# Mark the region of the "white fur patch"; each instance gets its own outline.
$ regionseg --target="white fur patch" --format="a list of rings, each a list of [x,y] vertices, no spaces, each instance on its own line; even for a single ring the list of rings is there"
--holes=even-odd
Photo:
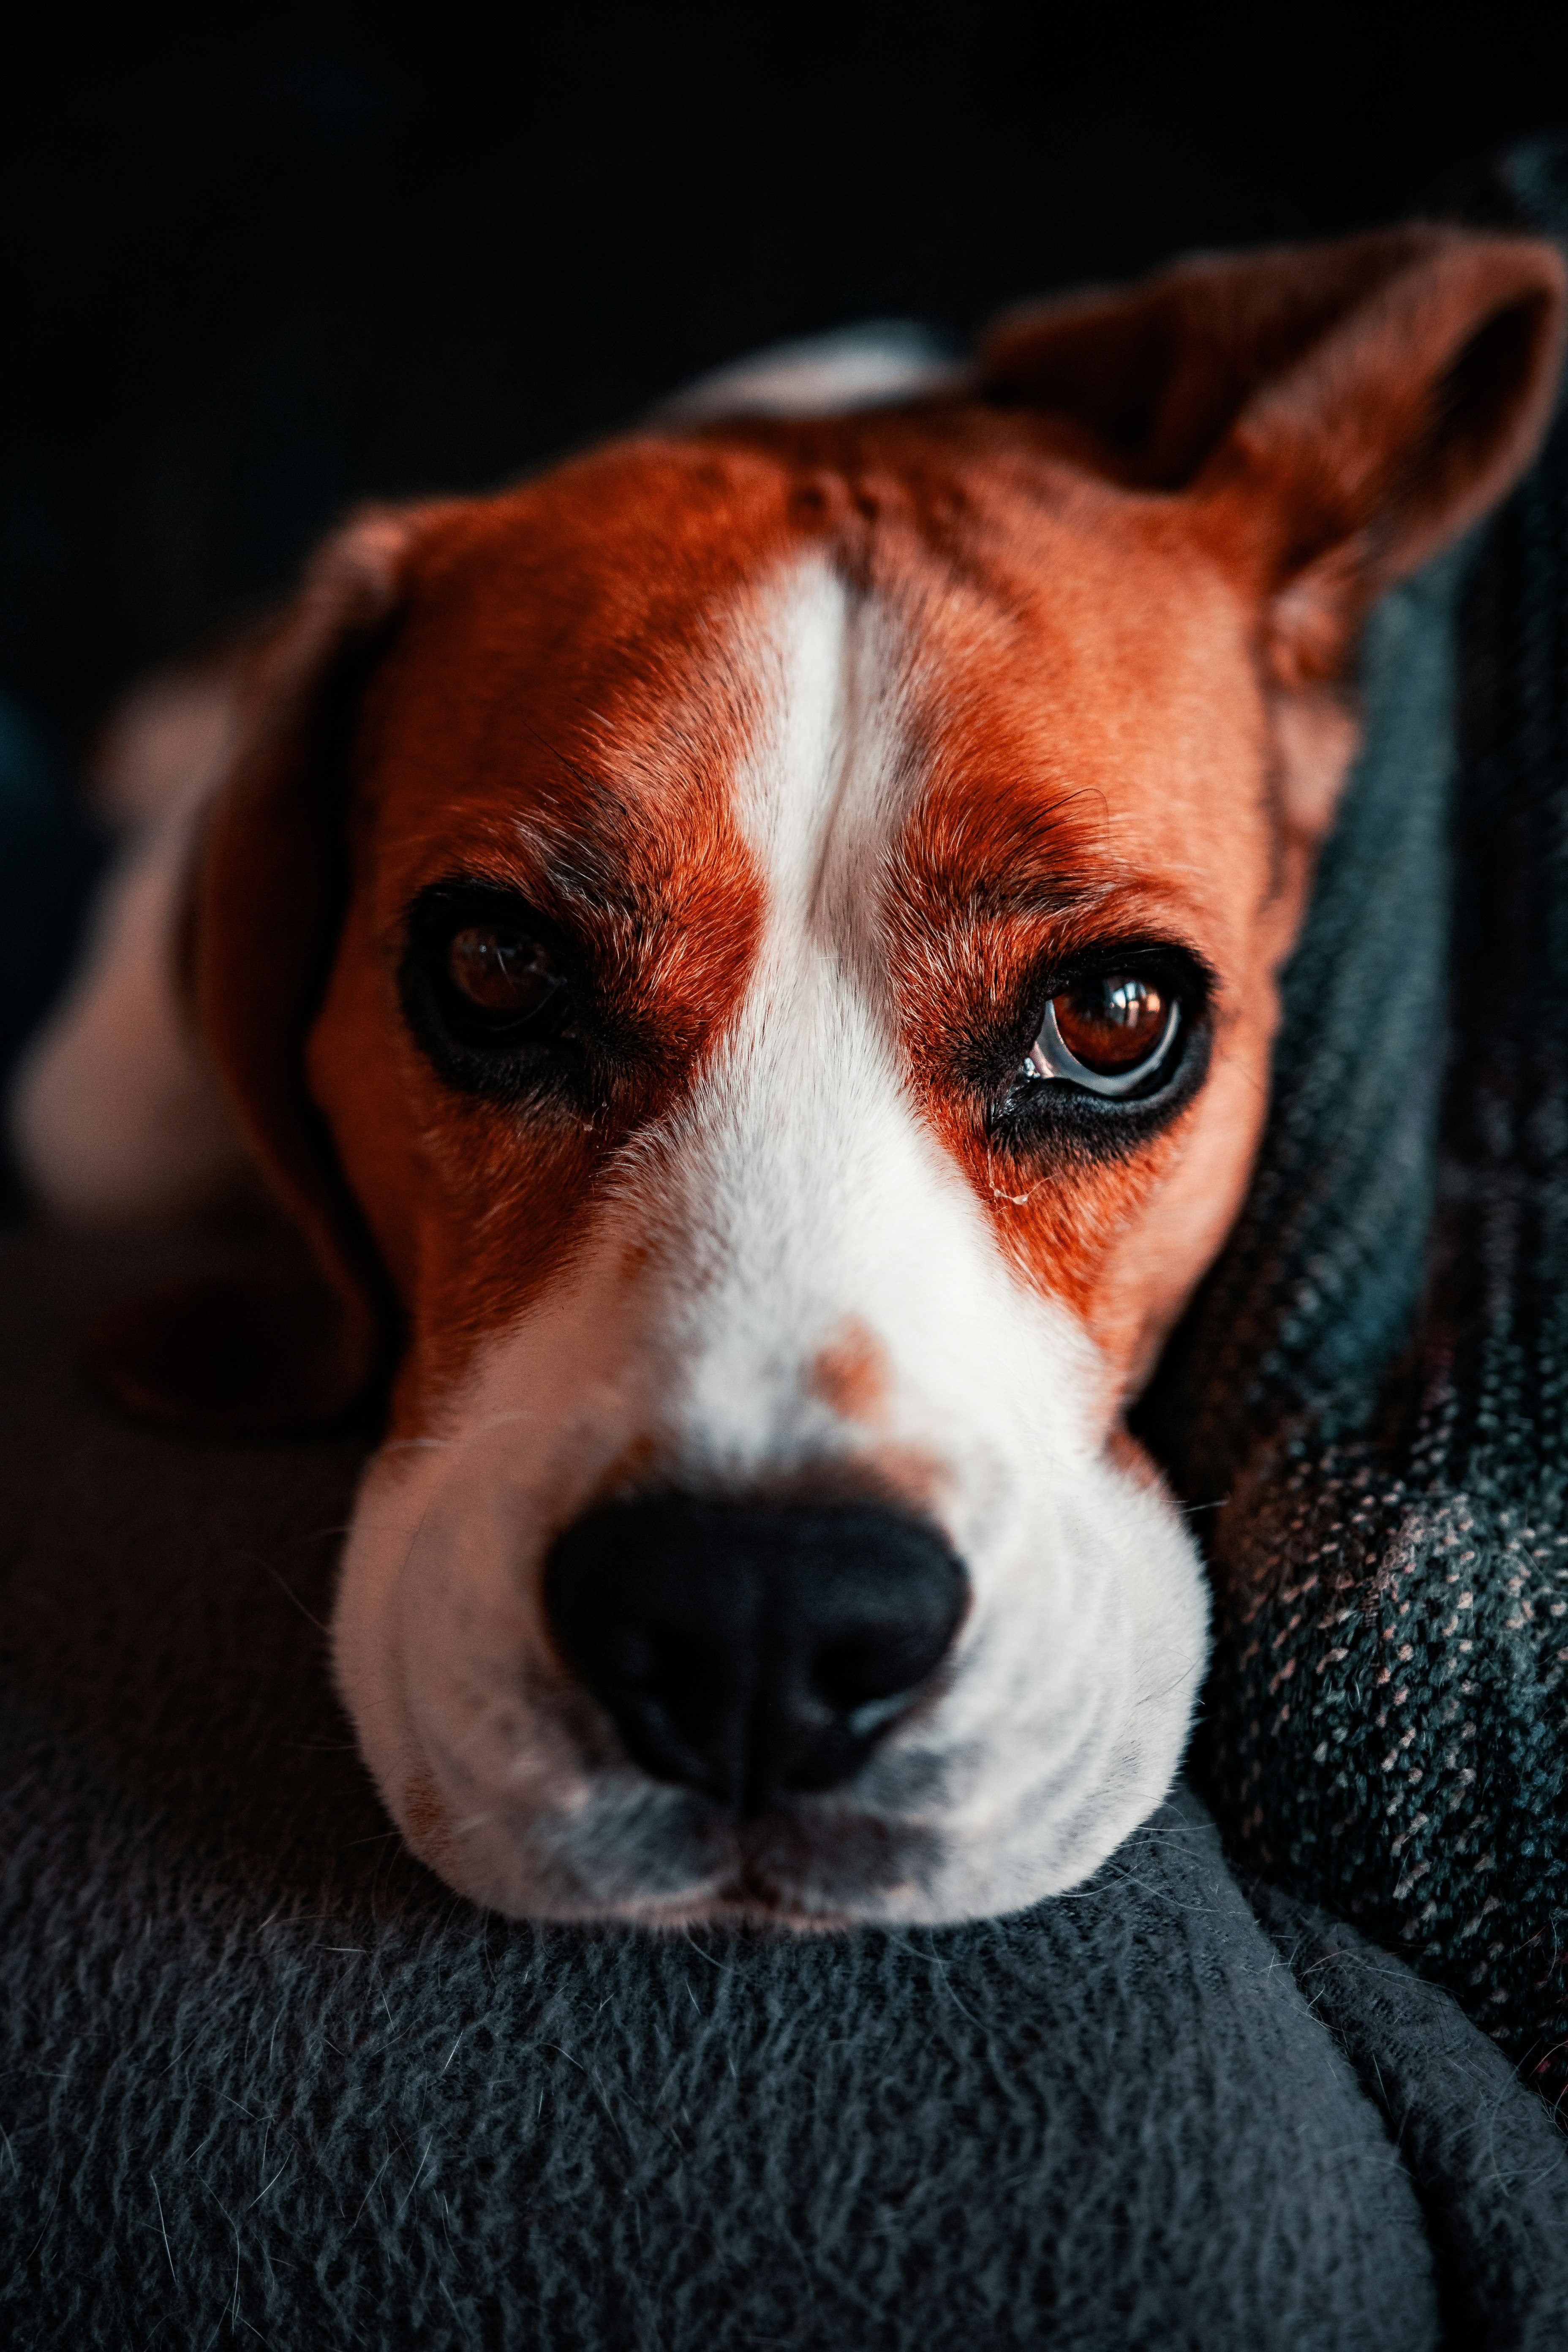
[[[1015,1908],[1082,1880],[1163,1797],[1181,1756],[1205,1647],[1206,1591],[1195,1550],[1173,1507],[1105,1460],[1093,1417],[1099,1363],[1083,1330],[1012,1274],[969,1187],[918,1118],[878,973],[876,895],[892,827],[911,787],[900,712],[900,641],[891,616],[812,562],[736,623],[735,658],[750,665],[772,722],[736,792],[769,887],[765,940],[742,1014],[689,1098],[628,1150],[569,1275],[480,1351],[439,1427],[413,1444],[385,1447],[368,1470],[351,1531],[335,1628],[337,1672],[371,1765],[411,1843],[464,1893],[510,1913],[679,1922],[731,1910],[762,1885],[788,1921],[948,1920]],[[927,1505],[968,1567],[973,1605],[939,1683],[847,1784],[744,1829],[627,1762],[607,1719],[556,1663],[541,1616],[544,1553],[636,1442],[650,1441],[664,1480],[687,1491],[739,1495],[822,1465],[916,1460],[931,1465]],[[848,1321],[871,1334],[889,1370],[880,1424],[847,1420],[817,1395],[810,1368]]]
[[[182,808],[153,825],[111,873],[95,908],[87,953],[69,988],[29,1045],[14,1079],[7,1112],[16,1160],[36,1197],[62,1221],[89,1225],[174,1218],[199,1209],[242,1180],[249,1165],[216,1074],[199,1047],[176,994],[173,947],[195,813]]]
[[[662,404],[658,415],[673,422],[691,423],[738,415],[799,417],[844,414],[961,382],[967,371],[948,360],[931,332],[912,321],[869,321],[817,337],[775,345],[703,376]]]
[[[176,1217],[202,1208],[244,1180],[250,1167],[216,1074],[202,1051],[175,991],[174,947],[195,827],[232,753],[237,727],[235,665],[221,662],[195,671],[156,674],[129,696],[113,715],[94,761],[95,802],[129,836],[98,894],[79,968],[17,1066],[5,1111],[17,1163],[37,1201],[62,1221],[108,1224]]]

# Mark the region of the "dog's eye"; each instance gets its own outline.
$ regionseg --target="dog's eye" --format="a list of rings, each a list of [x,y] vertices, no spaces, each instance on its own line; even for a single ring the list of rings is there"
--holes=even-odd
[[[1114,971],[1087,977],[1048,1000],[1041,1030],[1026,1059],[1026,1069],[1037,1078],[1066,1080],[1100,1097],[1121,1097],[1145,1087],[1169,1060],[1183,1022],[1179,999],[1152,977]]]
[[[445,1079],[467,1090],[513,1100],[572,1080],[583,1069],[584,991],[581,963],[554,923],[510,893],[484,883],[456,878],[431,886],[409,908],[398,984],[404,1015],[419,1045]]]
[[[459,993],[476,1007],[510,1022],[525,1022],[543,1010],[564,983],[565,976],[545,944],[519,932],[497,927],[476,925],[458,930],[450,940],[447,960],[447,975]]]

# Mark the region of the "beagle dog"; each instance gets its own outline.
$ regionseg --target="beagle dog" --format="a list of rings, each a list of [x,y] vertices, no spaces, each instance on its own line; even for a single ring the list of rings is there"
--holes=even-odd
[[[1081,1882],[1163,1798],[1181,1759],[1206,1653],[1205,1574],[1184,1517],[1123,1420],[1241,1203],[1267,1106],[1279,982],[1355,741],[1354,648],[1369,604],[1496,503],[1539,444],[1562,360],[1564,268],[1543,242],[1419,224],[1329,245],[1186,260],[1142,283],[1007,315],[961,370],[810,352],[732,373],[633,432],[496,495],[361,513],[325,545],[282,623],[198,718],[171,813],[121,877],[86,972],[23,1074],[16,1131],[44,1202],[95,1217],[186,1208],[253,1166],[309,1249],[310,1278],[269,1297],[210,1286],[119,1320],[104,1343],[110,1379],[140,1409],[226,1428],[320,1424],[382,1382],[385,1426],[353,1512],[332,1631],[336,1675],[370,1768],[408,1844],[463,1895],[512,1915],[645,1922],[944,1922],[1014,1909]]]

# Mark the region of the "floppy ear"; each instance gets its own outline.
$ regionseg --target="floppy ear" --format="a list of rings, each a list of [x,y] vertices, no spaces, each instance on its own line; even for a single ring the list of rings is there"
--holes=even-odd
[[[297,1265],[262,1276],[194,1283],[102,1318],[89,1344],[92,1366],[103,1384],[138,1414],[217,1434],[282,1434],[331,1424],[374,1384],[395,1346],[396,1304],[305,1082],[305,1044],[328,980],[348,887],[343,802],[362,690],[395,625],[405,561],[423,527],[440,509],[363,513],[325,545],[251,678],[237,757],[207,814],[193,869],[182,958],[187,995],[247,1147],[304,1247]]]
[[[1493,505],[1525,468],[1546,426],[1562,359],[1567,272],[1556,248],[1545,241],[1418,224],[1330,244],[1184,260],[1133,289],[1089,294],[1013,312],[990,330],[978,361],[985,397],[1066,418],[1111,477],[1139,489],[1184,494],[1199,503],[1221,548],[1243,568],[1265,603],[1265,653],[1274,685],[1287,692],[1331,687],[1346,670],[1365,611],[1384,587],[1411,572]]]

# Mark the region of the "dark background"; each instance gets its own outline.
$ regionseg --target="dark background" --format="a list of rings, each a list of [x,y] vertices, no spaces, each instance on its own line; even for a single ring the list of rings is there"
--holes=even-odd
[[[481,485],[617,420],[691,373],[757,344],[871,315],[914,314],[962,333],[1004,299],[1081,278],[1129,273],[1186,247],[1339,232],[1442,198],[1491,147],[1568,114],[1549,7],[1474,10],[1462,35],[1439,35],[1436,12],[1076,13],[1038,6],[687,8],[249,5],[29,12],[0,43],[0,231],[5,430],[0,438],[0,691],[68,750],[126,677],[277,593],[333,513],[362,494]]]

